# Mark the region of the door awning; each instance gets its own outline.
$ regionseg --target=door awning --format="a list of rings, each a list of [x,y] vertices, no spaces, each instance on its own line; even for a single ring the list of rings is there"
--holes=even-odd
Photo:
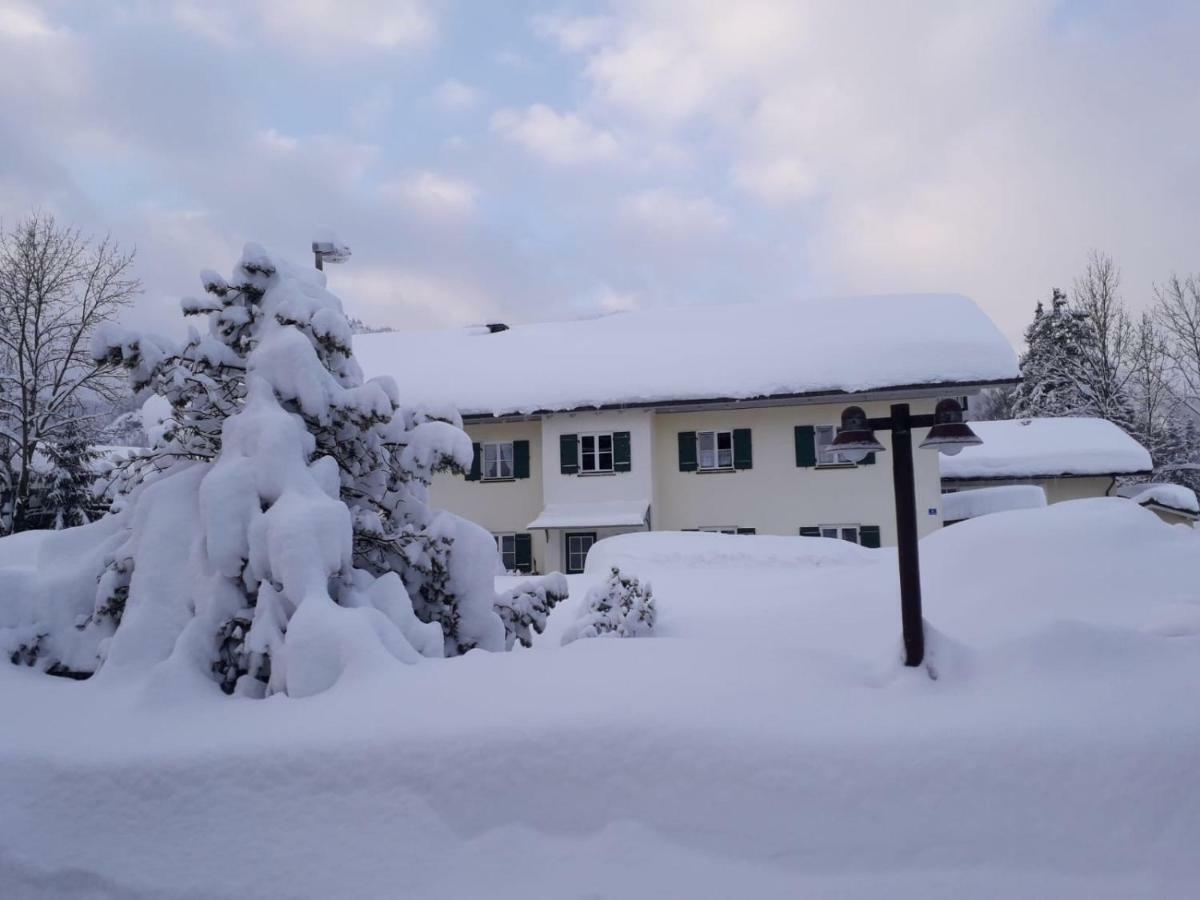
[[[649,500],[613,500],[584,502],[548,504],[536,519],[526,526],[528,530],[597,527],[636,527],[646,525]]]

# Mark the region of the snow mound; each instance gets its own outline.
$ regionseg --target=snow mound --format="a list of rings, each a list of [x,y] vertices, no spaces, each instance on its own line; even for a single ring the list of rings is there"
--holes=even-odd
[[[1047,503],[1044,488],[1034,485],[1002,485],[993,487],[942,494],[941,502],[944,521],[954,522],[989,514],[1017,509],[1043,508]]]
[[[1181,485],[1164,483],[1142,484],[1125,486],[1117,490],[1119,495],[1127,498],[1140,505],[1154,504],[1187,513],[1200,514],[1200,502],[1192,489]]]
[[[732,568],[741,567],[806,568],[815,566],[873,564],[879,560],[879,553],[842,540],[759,535],[732,535],[702,532],[665,532],[637,532],[609,537],[595,543],[589,551],[585,567],[586,574],[606,575],[613,567],[636,574],[644,567]]]

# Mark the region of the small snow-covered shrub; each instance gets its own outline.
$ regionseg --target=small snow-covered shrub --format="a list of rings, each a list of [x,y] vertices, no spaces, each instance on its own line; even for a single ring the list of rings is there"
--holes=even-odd
[[[625,576],[614,566],[605,582],[591,589],[586,597],[579,619],[563,634],[564,645],[580,638],[603,637],[635,637],[650,634],[656,622],[656,609],[650,584],[641,584],[638,578]]]
[[[433,473],[469,467],[473,451],[456,412],[402,405],[400,387],[390,378],[365,379],[351,351],[351,330],[337,298],[326,290],[323,273],[274,261],[261,247],[248,243],[231,279],[204,271],[205,300],[185,299],[183,314],[207,319],[207,330],[192,329],[182,344],[113,327],[99,330],[91,350],[96,361],[126,367],[135,391],[148,388],[164,399],[149,451],[120,459],[110,474],[117,490],[112,517],[63,533],[37,572],[47,584],[14,601],[21,622],[0,632],[0,646],[22,664],[86,674],[103,669],[135,670],[161,664],[204,673],[229,693],[309,695],[328,688],[352,668],[510,646],[493,583],[498,559],[493,538],[479,526],[427,505]],[[559,591],[557,585],[537,599],[507,601],[514,637],[539,630]]]
[[[517,641],[526,648],[532,646],[532,633],[543,634],[548,617],[553,608],[568,597],[568,585],[565,577],[557,573],[522,582],[497,598],[496,609],[504,623],[506,636],[506,648],[511,650]]]

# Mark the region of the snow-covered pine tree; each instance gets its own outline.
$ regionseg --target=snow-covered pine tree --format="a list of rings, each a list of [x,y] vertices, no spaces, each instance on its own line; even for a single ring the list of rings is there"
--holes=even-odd
[[[60,438],[47,447],[46,454],[49,458],[50,470],[40,477],[36,490],[37,500],[36,512],[33,516],[34,527],[60,529],[86,524],[103,515],[107,507],[97,493],[95,468],[98,456],[84,430],[75,425],[65,428]]]
[[[506,648],[511,650],[518,641],[525,648],[532,646],[532,634],[543,634],[550,613],[555,606],[568,597],[568,586],[565,576],[555,574],[522,582],[501,596],[497,602],[496,609],[505,625],[506,639]]]
[[[1022,381],[1014,394],[1012,409],[1015,418],[1088,415],[1089,399],[1082,385],[1082,366],[1089,335],[1086,317],[1071,308],[1065,293],[1056,288],[1052,291],[1051,306],[1047,310],[1040,301],[1037,305],[1033,321],[1025,332],[1027,348],[1020,361]]]
[[[564,633],[562,643],[566,644],[581,638],[602,637],[634,637],[650,634],[656,623],[656,608],[650,584],[641,584],[637,577],[623,575],[614,565],[605,581],[590,590],[586,597],[578,619]]]
[[[365,380],[351,353],[350,330],[338,299],[327,291],[321,272],[275,262],[257,245],[248,245],[230,281],[208,271],[201,276],[208,297],[184,302],[184,313],[207,318],[207,334],[192,329],[183,346],[110,327],[92,345],[95,358],[127,366],[135,391],[148,387],[167,398],[173,410],[152,449],[123,466],[123,493],[112,516],[87,528],[91,542],[74,582],[46,605],[29,604],[29,620],[6,636],[12,656],[65,674],[163,664],[185,673],[209,672],[228,693],[309,695],[329,687],[347,673],[389,661],[505,648],[506,638],[491,579],[499,567],[494,541],[484,529],[428,505],[428,485],[436,470],[469,466],[473,452],[456,413],[401,407],[399,387],[389,378]]]

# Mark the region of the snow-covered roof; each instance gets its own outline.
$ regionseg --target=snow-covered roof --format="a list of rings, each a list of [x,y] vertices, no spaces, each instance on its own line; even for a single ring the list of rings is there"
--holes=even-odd
[[[959,385],[1015,380],[1019,376],[1014,351],[989,318],[970,300],[960,295],[879,296],[806,302],[699,305],[620,313],[593,319],[524,325],[493,333],[487,328],[357,335],[354,339],[355,353],[366,374],[395,376],[403,397],[429,405],[453,405],[466,415],[504,415],[620,405],[854,392],[944,384]]]
[[[1163,483],[1126,485],[1118,490],[1118,494],[1126,497],[1143,506],[1156,506],[1185,514],[1200,515],[1200,504],[1194,491],[1182,485]]]
[[[1044,507],[1047,503],[1044,489],[1036,485],[1002,485],[942,494],[943,519],[949,523],[1004,511]]]
[[[970,427],[984,441],[980,445],[965,447],[957,456],[940,456],[942,479],[994,479],[1137,474],[1151,471],[1152,464],[1149,452],[1119,427],[1103,419],[1081,418],[1045,418],[971,422]]]
[[[649,505],[649,500],[609,500],[605,501],[583,501],[571,503],[553,503],[546,506],[535,520],[526,525],[527,530],[590,527],[644,526]]]

